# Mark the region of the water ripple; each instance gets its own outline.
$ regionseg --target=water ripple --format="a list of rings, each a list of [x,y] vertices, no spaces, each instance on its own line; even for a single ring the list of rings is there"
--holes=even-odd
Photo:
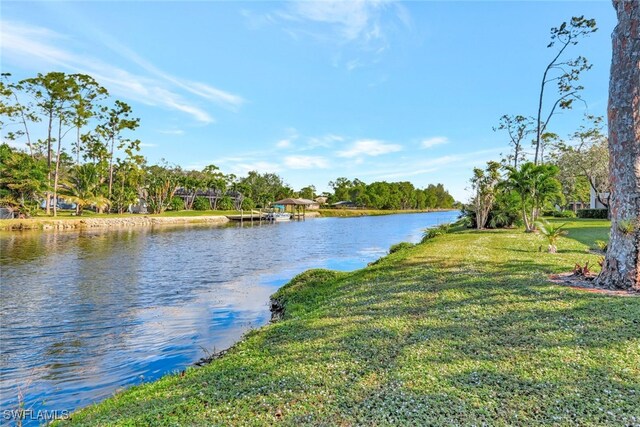
[[[269,320],[268,296],[293,276],[309,268],[356,269],[385,254],[389,246],[400,241],[418,241],[423,227],[453,220],[457,212],[438,213],[354,218],[332,218],[248,227],[209,227],[147,228],[107,231],[1,233],[0,238],[0,410],[17,408],[18,387],[26,394],[26,407],[36,410],[72,410],[109,396],[122,387],[155,379],[167,373],[181,369],[214,350],[221,350],[231,345],[249,329],[265,324]]]

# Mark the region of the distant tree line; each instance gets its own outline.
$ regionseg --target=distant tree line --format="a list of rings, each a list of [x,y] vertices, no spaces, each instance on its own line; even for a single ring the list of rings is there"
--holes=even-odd
[[[133,136],[140,123],[129,105],[120,100],[113,100],[108,91],[89,75],[51,72],[15,82],[9,73],[1,74],[0,87],[0,133],[4,141],[0,146],[0,206],[10,207],[24,216],[30,216],[42,209],[45,214],[56,216],[59,209],[74,206],[77,216],[87,209],[105,213],[124,213],[134,206],[144,205],[149,213],[162,213],[167,210],[237,210],[268,206],[276,200],[290,197],[317,198],[316,189],[312,184],[296,191],[277,174],[252,171],[243,177],[222,173],[216,165],[210,165],[200,170],[186,170],[163,161],[159,164],[150,164],[140,152],[141,141]],[[381,209],[450,208],[454,201],[441,184],[421,190],[406,182],[394,183],[378,182],[368,185],[357,179],[338,178],[330,183],[335,192],[324,194],[330,203],[337,201],[352,201],[355,205]]]
[[[406,181],[400,182],[393,182],[379,181],[368,184],[358,179],[351,180],[342,177],[328,183],[333,190],[333,194],[329,194],[328,200],[330,204],[342,201],[347,201],[358,207],[366,207],[376,209],[384,209],[403,210],[412,209],[453,208],[455,201],[442,184],[430,185],[423,189],[417,188],[411,183]]]

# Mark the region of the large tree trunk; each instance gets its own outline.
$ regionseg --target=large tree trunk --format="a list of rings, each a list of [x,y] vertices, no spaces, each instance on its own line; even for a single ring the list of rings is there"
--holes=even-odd
[[[612,220],[610,240],[602,272],[598,278],[598,283],[608,288],[625,289],[640,291],[640,124],[640,2],[615,0],[613,4],[617,13],[618,23],[612,35],[613,51],[609,92],[609,106],[608,110],[611,194],[609,206]],[[634,222],[634,229],[630,232],[626,232],[619,225],[623,222]]]

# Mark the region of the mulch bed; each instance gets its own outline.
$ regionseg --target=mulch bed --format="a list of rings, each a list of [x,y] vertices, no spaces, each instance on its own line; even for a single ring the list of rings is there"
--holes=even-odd
[[[566,272],[568,273],[554,274],[549,276],[550,281],[556,284],[567,286],[571,288],[587,292],[607,295],[629,297],[640,297],[640,293],[631,291],[606,289],[599,287],[594,284],[594,279],[598,276],[594,274],[583,275],[572,272]]]

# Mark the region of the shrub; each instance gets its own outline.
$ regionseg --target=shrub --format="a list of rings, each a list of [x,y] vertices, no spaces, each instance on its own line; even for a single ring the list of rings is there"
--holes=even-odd
[[[573,211],[569,210],[564,210],[560,211],[555,211],[553,212],[553,216],[559,218],[574,218],[577,216],[576,215]]]
[[[574,218],[577,216],[576,215],[573,211],[569,210],[565,210],[549,209],[542,212],[542,216],[548,217],[565,218]]]
[[[399,251],[403,250],[408,249],[414,246],[414,244],[407,242],[401,242],[391,246],[389,250],[389,254],[392,254]]]
[[[536,222],[541,234],[549,241],[548,253],[557,253],[556,240],[567,233],[563,228],[567,224],[564,224],[557,226],[543,219]]]
[[[490,228],[509,228],[521,222],[520,203],[516,194],[512,192],[502,190],[497,193],[495,202],[491,210],[488,215],[487,222],[485,227]],[[462,206],[461,213],[462,217],[468,218],[468,228],[476,228],[476,219],[475,208],[472,204]]]
[[[210,203],[208,199],[204,197],[196,197],[193,204],[193,209],[199,211],[209,210],[210,208]]]
[[[581,209],[577,211],[578,218],[603,219],[608,219],[608,209]]]
[[[177,196],[174,196],[171,200],[169,204],[169,209],[173,211],[177,211],[184,210],[185,207],[183,199]]]
[[[451,224],[445,223],[438,226],[426,229],[423,234],[421,241],[422,244],[427,241],[440,235],[446,234],[450,231]]]
[[[228,196],[224,196],[218,201],[217,208],[220,210],[232,210],[234,209],[233,200]]]
[[[250,198],[245,198],[242,202],[242,206],[241,206],[243,210],[250,210],[254,209],[255,205],[254,201]]]

